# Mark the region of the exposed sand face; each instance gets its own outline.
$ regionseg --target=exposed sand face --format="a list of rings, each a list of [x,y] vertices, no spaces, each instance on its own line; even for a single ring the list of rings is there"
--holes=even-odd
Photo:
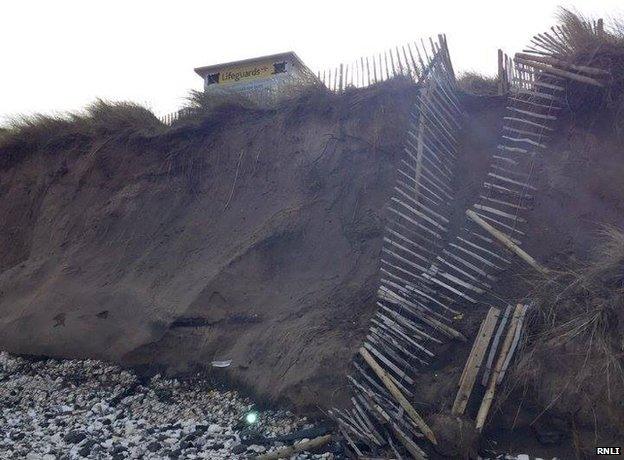
[[[383,225],[383,211],[395,174],[393,156],[402,146],[405,117],[416,88],[397,81],[354,93],[297,101],[277,111],[249,112],[241,109],[220,115],[202,127],[143,140],[87,139],[58,148],[31,152],[23,160],[1,170],[2,198],[0,205],[0,346],[13,352],[63,357],[91,357],[171,372],[195,371],[215,360],[232,359],[227,378],[269,400],[282,398],[299,407],[315,408],[340,402],[348,363],[366,331],[368,320],[375,307],[374,296]]]

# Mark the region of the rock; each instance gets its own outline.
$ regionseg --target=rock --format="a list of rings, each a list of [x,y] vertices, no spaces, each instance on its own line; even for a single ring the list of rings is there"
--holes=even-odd
[[[569,430],[560,420],[553,418],[544,418],[535,423],[532,427],[539,442],[546,446],[553,446],[561,444],[563,440],[567,437]]]
[[[536,434],[538,441],[542,444],[548,446],[560,445],[565,436],[562,432],[555,430],[539,430]]]
[[[65,442],[72,444],[76,444],[80,443],[83,439],[85,439],[87,435],[84,432],[76,430],[72,430],[63,438]]]
[[[66,413],[71,412],[74,410],[73,406],[63,405],[61,405],[57,407],[58,412],[61,413]]]
[[[435,435],[438,442],[434,449],[440,454],[452,458],[476,458],[476,453],[478,438],[478,434],[472,421],[456,416],[449,414],[439,413],[431,416],[429,421],[429,425]]]
[[[238,444],[234,446],[233,446],[231,450],[233,454],[240,454],[246,451],[248,447],[242,444]]]
[[[78,452],[79,454],[80,455],[84,457],[88,456],[91,452],[93,448],[97,443],[98,442],[92,439],[90,439],[85,442]]]
[[[154,442],[150,442],[147,446],[147,449],[152,452],[156,452],[157,451],[161,448],[161,444],[159,442],[155,441],[152,441]]]
[[[264,453],[266,450],[267,449],[263,446],[253,444],[255,445],[252,445],[248,446],[247,450],[249,450],[259,454],[262,453]]]
[[[195,446],[193,442],[187,441],[181,441],[180,444],[180,448],[185,449],[193,448]]]
[[[22,440],[25,436],[25,433],[20,431],[21,432],[13,432],[10,437],[14,441],[18,441]]]
[[[221,432],[221,426],[217,424],[210,424],[208,427],[207,432],[210,433],[217,433]]]
[[[108,450],[112,448],[113,444],[113,440],[110,438],[100,444],[104,449]]]
[[[116,444],[112,449],[112,452],[116,454],[118,453],[122,454],[127,451],[127,448],[124,446],[120,444]]]
[[[107,413],[110,409],[107,403],[103,402],[98,402],[92,406],[91,411],[95,414],[103,414]]]

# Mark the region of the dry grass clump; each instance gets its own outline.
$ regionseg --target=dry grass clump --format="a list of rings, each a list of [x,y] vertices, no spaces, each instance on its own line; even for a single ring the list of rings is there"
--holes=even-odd
[[[212,115],[216,111],[228,106],[235,106],[240,108],[251,109],[258,108],[258,104],[249,99],[241,95],[227,93],[207,92],[195,90],[191,90],[187,96],[185,105],[180,111],[180,120],[187,120],[197,118],[201,118]]]
[[[178,119],[169,128],[148,109],[137,104],[126,102],[114,103],[98,100],[80,113],[71,113],[57,116],[37,115],[15,119],[4,131],[0,131],[0,167],[8,167],[36,152],[53,153],[68,149],[86,152],[94,141],[104,138],[118,142],[147,142],[160,149],[165,149],[173,142],[183,141],[187,143],[200,142],[224,125],[254,122],[266,115],[281,114],[285,121],[277,128],[284,129],[303,122],[310,117],[329,119],[372,118],[383,115],[387,104],[405,104],[414,99],[405,95],[414,94],[417,87],[411,80],[399,77],[362,89],[349,89],[340,95],[319,84],[305,84],[280,93],[278,98],[266,104],[235,94],[192,91],[187,98],[187,105],[180,110]]]
[[[91,133],[95,135],[139,133],[145,134],[150,133],[157,129],[162,125],[159,119],[148,109],[138,104],[130,102],[116,102],[112,103],[101,100],[98,100],[87,107],[85,119],[90,128]]]
[[[109,102],[101,100],[97,100],[80,113],[72,113],[55,116],[39,114],[27,117],[21,117],[13,120],[0,136],[0,160],[3,164],[22,155],[36,151],[56,151],[93,138],[111,135],[127,138],[133,135],[147,135],[162,128],[162,124],[154,114],[146,108],[130,102]]]
[[[251,96],[224,91],[215,90],[208,92],[195,90],[191,90],[186,99],[186,103],[179,113],[179,117],[174,124],[185,124],[191,122],[199,122],[207,118],[212,118],[221,114],[233,111],[262,111],[273,110],[299,103],[304,100],[310,101],[310,97],[320,97],[329,92],[323,85],[306,83],[300,85],[295,84],[280,88],[277,92],[269,88],[265,90],[259,89]]]
[[[556,44],[558,51],[553,55],[563,60],[580,65],[590,65],[605,69],[612,69],[615,64],[621,65],[621,59],[624,54],[624,25],[618,21],[614,21],[610,24],[605,25],[596,20],[590,19],[576,12],[562,8],[559,14],[559,35],[553,35],[553,40]]]
[[[531,388],[536,394],[536,400],[543,410],[566,416],[575,426],[582,425],[593,427],[598,432],[609,427],[615,427],[624,432],[624,316],[624,232],[608,227],[604,232],[602,244],[598,247],[591,262],[578,264],[566,271],[554,272],[539,280],[531,297],[535,303],[527,328],[528,336],[515,369],[515,379]]]
[[[460,75],[458,79],[458,87],[462,90],[467,93],[478,95],[498,95],[498,81],[496,77],[489,77],[476,72],[465,72]]]
[[[560,60],[574,65],[587,66],[608,71],[609,77],[599,77],[606,85],[605,90],[582,83],[570,81],[566,83],[566,103],[574,119],[593,118],[597,115],[601,118],[599,124],[609,128],[613,127],[619,135],[624,133],[624,51],[624,22],[613,20],[606,24],[601,21],[591,19],[571,10],[561,9],[559,15],[560,25],[550,30],[549,37],[552,56]],[[588,120],[580,120],[582,124]]]
[[[408,95],[415,94],[417,86],[411,79],[400,76],[364,88],[349,87],[341,94],[329,90],[323,85],[309,82],[281,89],[277,95],[252,99],[241,95],[227,93],[191,91],[187,99],[187,104],[179,111],[179,118],[171,125],[176,130],[186,131],[199,129],[203,132],[208,132],[224,121],[231,122],[238,116],[258,118],[267,113],[283,113],[286,120],[285,125],[290,127],[304,121],[309,117],[317,117],[326,118],[336,116],[340,118],[344,117],[363,116],[373,117],[385,111],[385,104],[397,104],[397,97],[401,104],[414,100]]]

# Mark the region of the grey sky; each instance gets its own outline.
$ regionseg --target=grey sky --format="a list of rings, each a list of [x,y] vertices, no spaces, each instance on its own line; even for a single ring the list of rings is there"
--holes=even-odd
[[[47,113],[79,109],[97,97],[114,100],[130,100],[145,104],[159,114],[175,111],[181,104],[188,90],[202,88],[202,81],[193,71],[194,67],[284,51],[293,50],[315,71],[381,51],[389,47],[440,33],[446,33],[454,65],[459,72],[473,70],[488,74],[496,73],[496,49],[501,47],[510,53],[521,49],[533,34],[543,31],[553,24],[558,5],[572,7],[585,14],[607,18],[621,16],[624,3],[620,0],[589,0],[579,1],[533,0],[516,1],[373,1],[260,1],[58,0],[50,1],[4,0],[0,20],[0,42],[2,46],[2,72],[0,82],[0,123],[17,114]]]

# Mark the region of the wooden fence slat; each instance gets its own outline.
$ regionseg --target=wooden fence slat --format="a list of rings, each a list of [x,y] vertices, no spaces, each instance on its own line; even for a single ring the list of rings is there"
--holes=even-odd
[[[483,322],[472,348],[459,383],[459,389],[452,408],[452,413],[456,415],[460,415],[464,413],[478,374],[481,368],[483,360],[500,314],[500,311],[492,306]]]
[[[436,446],[437,441],[433,432],[429,427],[424,420],[407,400],[400,391],[394,384],[387,374],[379,365],[366,349],[360,347],[359,352],[360,354],[384,384],[388,390],[406,412],[412,419],[427,438]]]
[[[522,63],[535,68],[554,75],[589,84],[598,87],[604,87],[605,85],[601,82],[593,78],[582,75],[554,67],[552,65],[546,64],[533,60],[529,60],[516,57],[515,60],[517,62]]]
[[[545,267],[541,266],[536,260],[514,243],[511,239],[488,223],[483,219],[474,211],[470,209],[466,211],[466,215],[472,220],[489,233],[497,240],[538,271],[542,273],[547,273],[548,271]]]
[[[479,432],[483,428],[493,400],[499,375],[501,371],[513,341],[517,324],[524,309],[523,304],[518,304],[515,309],[505,340],[502,345],[501,350],[494,369],[492,373],[488,387],[479,409],[476,420],[476,428]]]

